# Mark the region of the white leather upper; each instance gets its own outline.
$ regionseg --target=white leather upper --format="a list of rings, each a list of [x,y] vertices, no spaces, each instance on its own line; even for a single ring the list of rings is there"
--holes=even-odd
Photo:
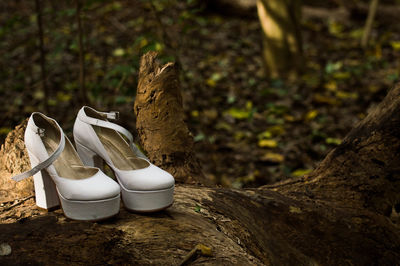
[[[120,186],[116,182],[106,175],[98,168],[98,172],[94,175],[90,177],[83,179],[76,180],[59,177],[52,177],[56,184],[59,192],[65,199],[72,200],[99,200],[112,198],[116,196],[120,193]]]
[[[150,163],[149,167],[144,168],[142,169],[126,171],[115,169],[116,176],[125,189],[139,191],[147,191],[160,190],[170,188],[174,185],[175,181],[172,175],[156,166]]]
[[[96,168],[95,174],[86,178],[73,179],[73,177],[60,177],[56,169],[52,164],[46,169],[56,185],[58,191],[65,199],[72,200],[97,200],[106,199],[118,196],[120,192],[120,186],[113,180],[104,174],[100,169]],[[29,119],[25,133],[25,145],[30,154],[36,158],[39,162],[43,162],[49,158],[49,155],[43,143],[42,138],[38,132],[38,128],[35,124],[34,115],[39,115],[43,118],[54,123],[59,127],[56,121],[40,113],[33,113]],[[80,168],[84,171],[94,167],[83,166],[83,165],[75,165],[70,167]],[[60,135],[65,138],[65,145],[72,145],[66,136],[60,131]]]
[[[27,150],[31,152],[39,160],[40,164],[36,166],[32,166],[34,170],[36,167],[38,171],[39,170],[46,168],[51,175],[57,175],[54,166],[48,164],[55,160],[62,152],[64,148],[65,144],[65,140],[64,135],[60,127],[56,121],[52,119],[47,117],[40,113],[36,112],[32,113],[28,121],[24,136],[24,140]],[[49,155],[43,143],[40,135],[42,129],[36,126],[34,120],[34,116],[41,116],[49,121],[53,122],[59,128],[60,132],[60,143],[58,148],[53,154]],[[22,178],[15,177],[12,179],[19,181],[26,177],[28,177],[35,174],[37,171],[28,171],[19,175]],[[43,166],[48,165],[47,168]],[[47,161],[49,163],[43,163]]]
[[[89,108],[101,114],[105,114],[105,113],[97,111],[89,107],[82,107],[78,113],[74,126],[73,132],[75,141],[86,147],[97,154],[104,159],[109,166],[114,170],[118,180],[125,189],[139,191],[145,191],[160,190],[170,188],[174,185],[175,181],[172,175],[149,162],[149,166],[141,169],[133,170],[121,170],[115,167],[113,163],[96,133],[90,123],[96,124],[98,126],[102,126],[102,122],[97,122],[86,115],[85,108]],[[120,126],[113,124],[106,120],[108,128],[112,128],[115,125],[115,130],[119,131]],[[132,145],[130,145],[131,149]]]

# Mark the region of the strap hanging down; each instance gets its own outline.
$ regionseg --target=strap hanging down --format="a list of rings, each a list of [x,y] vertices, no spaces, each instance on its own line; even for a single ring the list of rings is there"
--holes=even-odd
[[[33,175],[37,173],[43,169],[49,167],[59,156],[64,149],[65,145],[65,137],[63,131],[60,126],[56,123],[60,133],[60,139],[59,144],[56,150],[44,161],[35,166],[30,170],[19,174],[11,178],[14,180],[18,182]],[[40,136],[44,133],[44,129],[38,128],[37,127],[37,132]]]
[[[80,115],[80,120],[88,124],[98,126],[100,127],[112,129],[118,132],[124,136],[129,140],[129,145],[132,150],[136,155],[137,156],[145,159],[148,160],[148,159],[140,150],[135,144],[133,140],[134,140],[132,134],[126,129],[114,123],[104,120],[93,118],[86,115],[82,115],[81,117]],[[114,119],[114,120],[119,118],[119,112],[114,111],[110,112],[103,112],[95,111],[99,114],[106,118],[110,119]]]

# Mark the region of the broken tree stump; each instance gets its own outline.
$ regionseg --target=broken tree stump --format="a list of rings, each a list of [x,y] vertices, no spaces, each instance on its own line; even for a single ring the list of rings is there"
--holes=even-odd
[[[147,153],[150,160],[156,165],[171,173],[175,178],[177,182],[184,183],[194,183],[199,182],[203,184],[211,183],[207,180],[202,172],[201,167],[193,151],[193,147],[194,143],[193,138],[187,126],[184,121],[184,114],[178,73],[178,69],[174,63],[169,63],[165,65],[160,65],[156,59],[157,54],[154,52],[150,52],[141,57],[139,76],[139,80],[134,107],[136,118],[136,127],[142,146]]]
[[[34,191],[33,180],[30,178],[17,183],[10,179],[10,174],[15,174],[26,171],[30,168],[30,164],[24,142],[24,134],[28,119],[26,119],[6,136],[5,143],[1,146],[0,153],[0,202],[13,200],[33,195]]]

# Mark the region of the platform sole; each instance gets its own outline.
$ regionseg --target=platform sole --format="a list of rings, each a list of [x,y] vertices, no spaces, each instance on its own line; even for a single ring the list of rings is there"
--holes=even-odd
[[[174,186],[167,189],[150,191],[141,191],[129,190],[123,187],[120,181],[121,188],[122,200],[125,208],[130,211],[142,213],[156,212],[167,208],[171,206],[173,202]]]
[[[71,200],[65,199],[62,195],[58,194],[61,204],[61,206],[65,216],[73,220],[88,221],[95,221],[104,220],[112,217],[118,214],[120,206],[120,195],[109,199],[96,200],[90,201],[83,201]]]

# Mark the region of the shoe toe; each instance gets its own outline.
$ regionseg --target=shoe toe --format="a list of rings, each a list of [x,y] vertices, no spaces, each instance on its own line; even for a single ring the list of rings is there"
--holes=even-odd
[[[101,171],[99,171],[99,175],[98,180],[99,181],[95,182],[99,184],[94,188],[93,189],[93,194],[100,195],[104,198],[111,198],[116,196],[120,194],[120,187],[118,183],[106,175]]]
[[[150,166],[142,169],[129,171],[122,171],[117,174],[119,180],[122,185],[125,189],[139,191],[150,191],[167,189],[172,187],[176,183],[172,175],[158,167],[150,163]]]
[[[112,198],[118,196],[120,193],[120,187],[117,182],[112,179],[99,170],[96,174],[90,177],[84,179],[74,180],[62,178],[58,178],[58,183],[63,183],[57,186],[61,195],[65,198],[71,200],[80,200],[84,201],[93,200],[99,200]]]

